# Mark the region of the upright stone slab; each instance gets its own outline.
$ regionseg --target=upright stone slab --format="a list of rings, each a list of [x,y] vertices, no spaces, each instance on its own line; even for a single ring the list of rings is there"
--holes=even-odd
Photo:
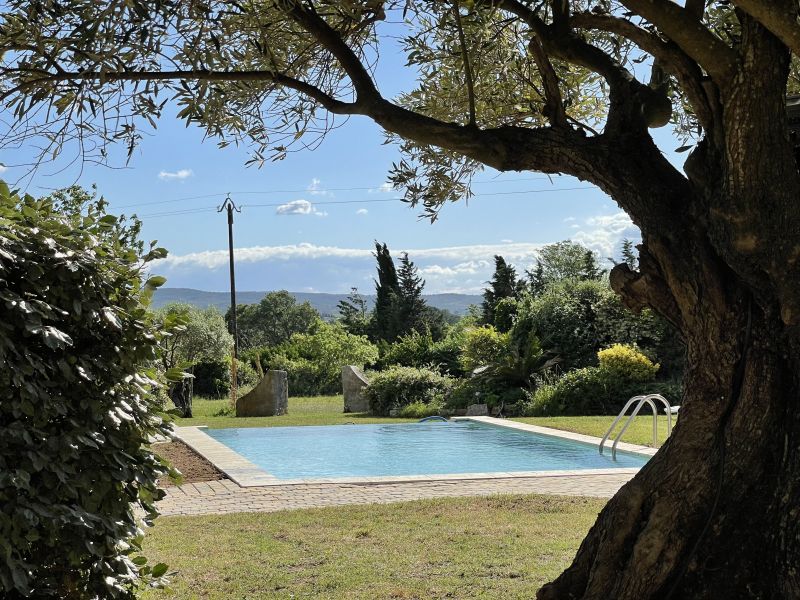
[[[369,383],[359,368],[355,366],[348,365],[342,367],[342,386],[344,398],[344,412],[365,412],[369,411],[368,401],[364,392]]]
[[[249,417],[272,416],[287,414],[288,410],[288,386],[287,371],[282,371],[271,370],[266,372],[264,378],[251,391],[237,399],[236,406],[236,417]]]
[[[488,416],[488,406],[485,404],[472,404],[467,407],[466,416]]]

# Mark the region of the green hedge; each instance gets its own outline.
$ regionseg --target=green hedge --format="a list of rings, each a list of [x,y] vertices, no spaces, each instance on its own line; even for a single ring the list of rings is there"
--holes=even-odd
[[[137,242],[138,224],[126,225],[104,212],[104,201],[95,202],[78,187],[45,200],[12,196],[4,183],[0,185],[0,381],[0,598],[134,598],[136,588],[148,579],[165,575],[166,565],[147,566],[144,557],[139,557],[141,529],[136,510],[149,522],[156,515],[153,502],[162,496],[155,483],[167,470],[147,446],[148,437],[168,431],[149,392],[156,384],[154,371],[142,371],[143,364],[156,362],[160,335],[141,299],[164,281],[157,277],[145,285],[139,277],[149,261],[166,255],[160,248],[147,251]]]
[[[554,383],[541,385],[530,398],[523,411],[526,416],[591,415],[616,415],[622,408],[627,400],[636,395],[655,393],[661,394],[672,404],[680,404],[682,389],[681,383],[676,381],[662,382],[653,381],[649,382],[634,381],[620,377],[601,367],[589,367],[568,372]]]
[[[392,409],[400,409],[413,403],[421,403],[427,405],[434,403],[443,403],[445,396],[453,384],[453,379],[429,368],[419,368],[395,366],[371,376],[369,385],[366,389],[366,394],[371,412],[376,415],[387,416]]]

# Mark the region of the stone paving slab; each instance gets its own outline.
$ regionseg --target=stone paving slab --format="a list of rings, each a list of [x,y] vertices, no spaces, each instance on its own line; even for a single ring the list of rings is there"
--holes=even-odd
[[[490,417],[470,416],[472,417],[453,417],[452,420],[470,420],[495,426],[502,427],[565,439],[593,446],[598,448],[602,439],[598,437],[582,434],[509,420]],[[619,442],[616,447],[620,451],[651,456],[656,455],[657,449],[648,446]],[[614,440],[606,440],[607,449],[611,448]]]
[[[167,489],[167,496],[156,504],[162,515],[203,515],[245,512],[270,512],[295,509],[358,504],[386,503],[445,497],[480,496],[499,494],[544,494],[601,497],[609,498],[634,475],[628,468],[606,473],[537,476],[463,480],[445,480],[387,483],[347,484],[343,483],[288,485],[275,485],[256,487],[242,487],[229,480],[187,484]]]

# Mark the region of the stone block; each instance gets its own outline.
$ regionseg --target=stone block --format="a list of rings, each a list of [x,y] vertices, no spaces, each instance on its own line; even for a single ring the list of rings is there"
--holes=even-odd
[[[365,412],[369,411],[368,401],[365,394],[365,390],[369,383],[365,376],[358,367],[350,365],[342,366],[342,385],[344,400],[344,412]]]
[[[288,410],[288,380],[286,371],[279,371],[271,370],[266,372],[264,377],[251,391],[236,400],[236,417],[249,417],[272,416],[287,414]]]
[[[487,404],[472,404],[467,407],[466,416],[488,416],[488,408]]]

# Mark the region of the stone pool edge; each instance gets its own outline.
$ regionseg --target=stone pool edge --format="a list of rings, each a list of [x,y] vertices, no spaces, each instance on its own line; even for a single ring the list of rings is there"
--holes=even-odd
[[[242,488],[294,485],[323,484],[350,484],[373,485],[415,482],[444,482],[541,477],[569,477],[579,475],[585,476],[618,474],[635,475],[640,468],[587,469],[536,471],[468,473],[433,475],[423,475],[289,479],[280,479],[262,469],[225,445],[205,433],[206,426],[191,426],[187,427],[174,427],[173,435],[210,462],[236,484]],[[586,444],[599,445],[601,438],[491,417],[454,417],[453,420],[471,420],[482,423],[566,439]],[[656,454],[656,449],[621,442],[617,448],[622,451],[650,456]]]

